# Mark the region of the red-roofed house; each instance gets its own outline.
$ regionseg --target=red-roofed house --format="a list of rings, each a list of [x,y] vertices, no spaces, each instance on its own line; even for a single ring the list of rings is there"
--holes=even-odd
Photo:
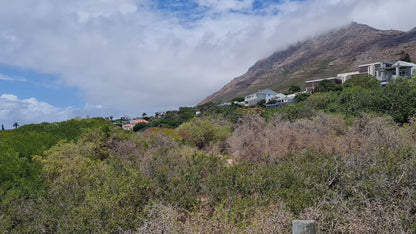
[[[139,123],[144,123],[148,124],[148,121],[144,119],[133,119],[135,120],[131,120],[130,124],[134,126],[135,125]]]
[[[129,124],[125,124],[121,126],[123,127],[122,128],[126,130],[133,130],[133,125]]]

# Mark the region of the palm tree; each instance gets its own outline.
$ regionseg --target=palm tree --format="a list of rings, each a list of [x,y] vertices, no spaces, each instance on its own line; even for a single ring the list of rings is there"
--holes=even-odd
[[[17,122],[16,122],[12,125],[15,127],[16,130],[19,125]]]

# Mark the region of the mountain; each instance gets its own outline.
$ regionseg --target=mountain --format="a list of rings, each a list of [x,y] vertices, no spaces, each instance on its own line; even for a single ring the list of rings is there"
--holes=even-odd
[[[380,61],[391,61],[399,59],[402,51],[409,53],[411,57],[416,59],[416,28],[410,31],[405,32],[394,30],[379,30],[363,24],[352,23],[347,26],[316,37],[306,41],[295,44],[284,50],[275,52],[270,56],[257,62],[244,74],[234,79],[218,91],[211,95],[201,102],[202,103],[213,101],[224,101],[229,100],[235,97],[240,97],[267,87],[277,91],[286,89],[295,84],[304,87],[304,81],[335,76],[339,73],[354,71],[358,70],[358,65]]]

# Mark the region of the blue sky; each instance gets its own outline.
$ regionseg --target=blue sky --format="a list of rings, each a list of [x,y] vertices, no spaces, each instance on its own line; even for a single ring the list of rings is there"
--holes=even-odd
[[[81,93],[78,89],[60,84],[57,79],[58,75],[45,74],[39,73],[34,70],[26,70],[21,68],[3,65],[0,65],[0,74],[10,79],[8,80],[0,80],[0,94],[9,93],[14,94],[20,98],[25,99],[35,97],[40,101],[47,102],[52,105],[57,107],[64,108],[70,106],[77,108],[82,108],[84,104]]]
[[[394,2],[383,0],[306,0],[302,1],[214,0],[171,1],[155,0],[79,0],[66,1],[44,0],[18,0],[12,1],[0,0],[1,5],[0,12],[0,123],[10,127],[16,121],[22,124],[50,121],[59,121],[80,116],[139,116],[144,112],[151,114],[157,111],[176,109],[180,106],[193,106],[234,78],[242,74],[258,60],[292,44],[354,21],[367,24],[382,29],[408,30],[416,26],[414,15],[416,0],[399,0]],[[390,12],[400,12],[400,17]]]

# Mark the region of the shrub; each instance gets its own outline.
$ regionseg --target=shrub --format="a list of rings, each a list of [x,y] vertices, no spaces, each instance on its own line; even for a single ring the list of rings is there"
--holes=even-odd
[[[212,143],[218,143],[220,144],[224,142],[226,138],[231,134],[231,128],[228,123],[224,122],[215,122],[211,119],[194,118],[190,121],[181,125],[177,130],[180,136],[188,143],[201,149],[202,149]]]

